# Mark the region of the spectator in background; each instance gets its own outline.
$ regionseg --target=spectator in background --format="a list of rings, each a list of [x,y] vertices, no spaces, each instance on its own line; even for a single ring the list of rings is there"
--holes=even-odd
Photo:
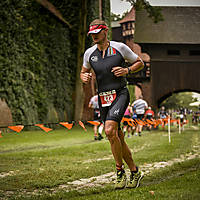
[[[99,122],[101,121],[100,114],[99,106],[98,101],[98,95],[94,95],[96,96],[93,96],[90,100],[88,107],[91,108],[93,108],[94,111],[93,120]],[[95,140],[99,140],[103,139],[102,135],[103,127],[103,122],[99,127],[99,133],[98,130],[98,125],[94,125],[94,138]]]
[[[132,106],[134,110],[135,108],[135,111],[137,115],[137,120],[139,121],[144,119],[144,115],[146,110],[148,107],[148,105],[146,101],[144,99],[143,101],[143,96],[141,95],[133,102]],[[143,126],[142,123],[138,123],[136,127],[136,136],[138,133],[140,137],[141,135],[142,130]]]
[[[182,107],[179,112],[180,124],[182,131],[184,130],[184,125],[186,122],[186,114],[184,109]]]
[[[132,106],[132,118],[135,122],[135,119],[137,119],[137,115],[135,110]],[[136,125],[134,126],[132,126],[132,131],[131,133],[133,136],[136,129]]]
[[[126,133],[127,130],[128,133],[127,137],[128,137],[132,136],[130,135],[131,131],[131,127],[127,121],[125,120],[123,123],[124,127],[123,125],[123,132],[125,137]],[[132,110],[130,102],[124,114],[124,118],[129,119],[131,119],[132,114]]]
[[[154,117],[154,112],[151,108],[150,106],[149,106],[145,113],[145,119],[148,120],[152,120]],[[147,126],[148,130],[151,130],[152,128],[152,126],[149,122]]]
[[[164,130],[165,124],[167,124],[167,120],[166,120],[168,116],[168,113],[166,111],[164,106],[163,105],[158,113],[158,118],[162,120],[162,127]]]

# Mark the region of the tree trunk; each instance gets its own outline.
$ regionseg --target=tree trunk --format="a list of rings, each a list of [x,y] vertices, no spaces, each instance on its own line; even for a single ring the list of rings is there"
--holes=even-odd
[[[76,83],[75,102],[75,110],[74,119],[77,120],[81,120],[82,118],[83,109],[84,101],[83,85],[80,79],[80,73],[82,65],[83,60],[83,56],[85,49],[85,45],[86,31],[87,27],[86,27],[87,9],[87,0],[83,0],[81,1],[80,20],[80,24],[78,36],[78,45],[77,62],[76,79]]]

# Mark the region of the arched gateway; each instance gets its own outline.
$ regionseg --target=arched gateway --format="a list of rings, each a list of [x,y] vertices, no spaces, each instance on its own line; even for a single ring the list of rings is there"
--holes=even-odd
[[[142,52],[146,52],[150,57],[151,78],[149,82],[141,84],[144,97],[150,104],[156,107],[167,97],[171,95],[172,93],[180,91],[194,91],[200,93],[200,7],[162,7],[162,13],[164,17],[164,21],[154,24],[145,11],[140,11],[136,12],[136,25],[134,38],[134,42],[139,44],[142,48]]]

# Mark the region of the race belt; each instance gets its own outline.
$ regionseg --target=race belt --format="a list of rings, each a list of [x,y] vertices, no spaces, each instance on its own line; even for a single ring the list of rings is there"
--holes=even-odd
[[[114,90],[110,91],[104,92],[99,93],[99,94],[101,101],[102,107],[106,107],[111,105],[112,103],[116,98],[116,91]]]

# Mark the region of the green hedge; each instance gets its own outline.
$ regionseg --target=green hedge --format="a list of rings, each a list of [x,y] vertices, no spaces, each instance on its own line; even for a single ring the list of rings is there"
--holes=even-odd
[[[0,18],[0,39],[1,43],[0,48],[0,97],[5,99],[12,112],[14,122],[26,124],[42,122],[56,122],[62,120],[72,120],[74,111],[74,96],[77,61],[77,46],[78,29],[80,21],[79,17],[80,7],[80,0],[49,0],[63,15],[66,20],[72,25],[71,29],[57,18],[49,11],[34,0],[5,0],[0,2]],[[97,8],[98,0],[93,1],[88,0],[88,18],[96,18],[98,10]],[[109,1],[105,0],[106,9],[109,8]],[[108,16],[109,11],[105,12]],[[89,41],[86,46],[89,47]]]

